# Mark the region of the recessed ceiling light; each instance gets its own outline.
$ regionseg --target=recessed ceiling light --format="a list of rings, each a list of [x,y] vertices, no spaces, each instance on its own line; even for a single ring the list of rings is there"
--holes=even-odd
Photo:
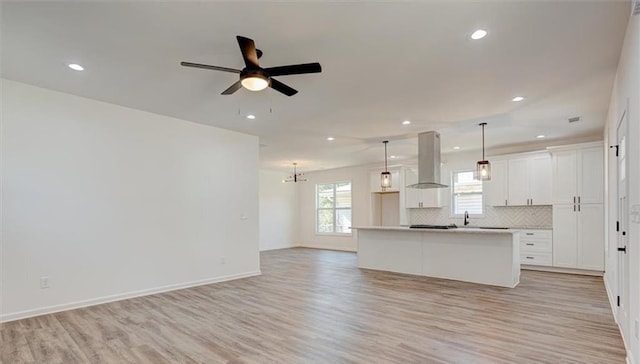
[[[453,148],[454,150],[458,150],[461,148],[458,146],[454,146]]]
[[[396,157],[397,156],[394,155],[390,156],[390,159],[395,159]]]
[[[487,35],[487,31],[482,29],[478,29],[471,34],[471,39],[476,40],[482,39],[483,38]]]
[[[537,135],[536,138],[540,139],[545,138],[545,135]]]
[[[76,71],[83,71],[84,69],[85,68],[78,64],[69,64],[68,67]]]
[[[524,97],[522,96],[517,96],[513,98],[512,97],[512,101],[517,102],[524,100]]]
[[[245,117],[248,119],[255,119],[256,117],[256,116],[252,114],[249,114]]]
[[[329,141],[333,141],[334,139],[334,137],[327,137],[328,142]]]
[[[403,125],[407,125],[411,124],[411,121],[407,120],[406,120],[402,122]]]

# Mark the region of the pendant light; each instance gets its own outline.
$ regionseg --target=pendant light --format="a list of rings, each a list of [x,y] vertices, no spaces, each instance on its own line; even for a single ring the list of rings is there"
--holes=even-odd
[[[383,190],[391,187],[391,182],[392,182],[391,178],[391,174],[387,169],[387,147],[388,141],[383,141],[384,146],[385,150],[385,168],[384,172],[381,173],[381,186]]]
[[[308,181],[308,179],[304,178],[300,178],[305,174],[301,173],[297,173],[297,163],[293,163],[294,169],[294,173],[282,181],[284,183],[291,182],[295,182],[293,183]]]
[[[479,124],[482,128],[482,160],[477,162],[476,179],[481,180],[491,180],[491,167],[489,161],[485,159],[484,133],[484,129],[487,124],[488,123],[484,122]]]

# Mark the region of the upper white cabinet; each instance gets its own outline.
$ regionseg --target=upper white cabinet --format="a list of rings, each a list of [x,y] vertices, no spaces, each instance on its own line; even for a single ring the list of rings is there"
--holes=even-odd
[[[381,185],[381,173],[383,172],[383,168],[377,171],[372,171],[370,174],[370,192],[396,192],[400,191],[402,182],[400,178],[400,169],[398,168],[387,169],[391,174],[391,187],[387,188],[383,191]]]
[[[588,148],[572,150],[558,150],[553,152],[553,204],[594,203],[603,203],[604,185],[604,163],[602,147],[597,146]]]
[[[530,196],[529,191],[528,163],[528,159],[524,158],[519,159],[510,159],[508,162],[508,205],[529,205],[529,200]]]
[[[507,165],[508,160],[496,160],[491,162],[491,180],[484,181],[483,186],[483,190],[486,191],[486,204],[493,206],[508,206]]]
[[[491,161],[491,180],[484,183],[484,187],[487,192],[487,204],[494,206],[515,206],[538,205],[552,205],[552,165],[551,158],[547,152],[541,153],[518,155],[513,155],[509,158]]]
[[[442,201],[443,188],[423,189],[410,188],[406,187],[405,188],[405,208],[428,208],[433,207],[438,208],[443,206]],[[413,184],[418,183],[418,170],[416,166],[412,166],[404,169],[404,178],[405,186],[408,186]]]
[[[546,153],[541,155],[535,155],[522,158],[512,159],[508,159],[508,205],[516,206],[521,205],[550,205],[552,202],[552,165],[550,156]]]

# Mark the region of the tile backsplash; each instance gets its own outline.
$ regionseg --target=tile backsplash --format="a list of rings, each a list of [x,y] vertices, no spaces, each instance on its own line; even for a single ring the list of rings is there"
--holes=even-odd
[[[507,206],[501,207],[485,206],[485,210],[484,217],[470,217],[470,225],[479,226],[497,226],[520,228],[546,228],[551,229],[552,225],[552,206]],[[463,223],[463,218],[452,218],[449,205],[439,208],[408,209],[408,214],[409,224],[427,224],[442,225],[455,224],[461,226]]]

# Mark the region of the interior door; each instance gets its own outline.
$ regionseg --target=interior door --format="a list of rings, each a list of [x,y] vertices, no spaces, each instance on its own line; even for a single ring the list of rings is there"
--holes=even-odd
[[[617,162],[618,204],[618,220],[619,224],[618,235],[618,289],[619,303],[617,315],[618,322],[625,337],[628,337],[628,314],[629,301],[628,292],[629,260],[627,251],[628,241],[628,219],[629,215],[627,195],[627,174],[628,170],[627,159],[627,112],[625,111],[621,119],[617,129],[618,155]]]

